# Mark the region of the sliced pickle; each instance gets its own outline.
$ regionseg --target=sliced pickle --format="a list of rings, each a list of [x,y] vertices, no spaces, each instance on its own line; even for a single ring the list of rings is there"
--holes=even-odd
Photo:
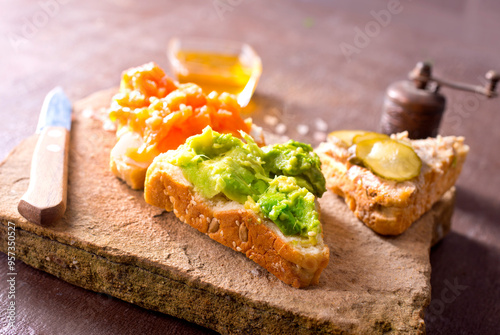
[[[391,138],[388,135],[380,133],[374,132],[365,132],[365,133],[357,135],[353,137],[352,142],[354,144],[356,144],[362,141],[372,139],[383,140]]]
[[[398,141],[390,139],[381,140],[379,139],[369,139],[356,143],[356,156],[362,161],[364,166],[368,168],[375,174],[383,178],[398,181],[406,181],[414,178],[420,174],[422,163],[420,158],[411,147]]]
[[[342,141],[345,145],[350,146],[353,144],[353,138],[359,135],[361,135],[367,133],[367,131],[357,130],[341,130],[337,131],[334,131],[330,133],[329,133],[328,137],[334,137]]]

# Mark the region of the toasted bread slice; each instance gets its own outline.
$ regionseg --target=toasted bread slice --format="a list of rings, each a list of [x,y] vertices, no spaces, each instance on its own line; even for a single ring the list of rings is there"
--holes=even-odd
[[[322,143],[315,151],[320,157],[322,164],[322,170],[326,179],[326,186],[335,193],[345,198],[345,202],[358,218],[376,232],[385,235],[397,235],[403,233],[415,221],[433,206],[455,183],[460,173],[469,149],[464,143],[464,138],[454,136],[431,138],[420,140],[408,140],[406,132],[392,135],[392,137],[406,142],[411,145],[422,161],[422,168],[419,176],[409,181],[399,182],[388,180],[377,176],[364,167],[349,163],[350,154],[345,144],[333,137]]]
[[[145,187],[145,198],[148,203],[173,212],[182,221],[192,226],[216,241],[236,251],[244,253],[247,257],[265,268],[279,279],[293,287],[300,288],[318,283],[320,274],[327,265],[329,258],[329,250],[323,241],[323,237],[319,236],[315,245],[308,243],[307,239],[296,236],[285,236],[273,222],[262,217],[251,209],[247,209],[240,203],[232,201],[220,194],[209,200],[196,192],[193,186],[184,176],[180,168],[169,163],[160,155],[154,161],[147,172]]]
[[[117,142],[110,153],[110,169],[115,176],[126,182],[125,183],[133,189],[143,189],[144,187],[147,170],[154,158],[148,161],[139,162],[131,158],[126,154],[129,149],[136,149],[142,146],[143,140],[138,134],[126,131],[125,132],[121,132]],[[257,144],[261,146],[265,144],[265,142],[262,128],[254,124],[253,123],[250,134],[255,139]]]

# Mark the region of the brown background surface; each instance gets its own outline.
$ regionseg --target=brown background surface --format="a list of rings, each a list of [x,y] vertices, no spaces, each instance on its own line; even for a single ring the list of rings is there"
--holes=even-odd
[[[0,158],[4,158],[15,145],[34,132],[43,98],[52,87],[61,85],[72,100],[77,100],[95,91],[118,85],[122,70],[153,60],[167,69],[166,44],[172,36],[195,36],[237,39],[251,43],[262,58],[264,70],[254,100],[257,106],[255,120],[262,119],[262,110],[278,113],[289,126],[289,135],[296,136],[295,124],[308,124],[313,131],[315,118],[325,119],[330,129],[356,128],[377,130],[385,88],[393,81],[403,79],[418,60],[432,60],[436,74],[446,78],[479,84],[488,69],[500,70],[500,3],[495,0],[400,1],[401,12],[392,16],[389,24],[381,28],[349,60],[341,53],[340,44],[356,45],[356,29],[364,30],[374,19],[370,11],[378,12],[387,8],[388,1],[272,1],[185,1],[181,2],[116,0],[79,2],[63,0],[19,1],[0,0],[0,103]],[[500,331],[500,199],[498,191],[500,184],[498,145],[500,133],[495,127],[500,124],[500,99],[486,100],[471,94],[443,89],[449,102],[440,133],[464,135],[472,150],[457,186],[457,203],[452,232],[431,252],[433,297],[426,319],[428,334],[494,334]],[[210,331],[171,317],[151,312],[106,296],[85,291],[17,262],[17,323],[26,334],[204,334]],[[0,254],[0,330],[5,326],[7,257]],[[303,139],[316,144],[311,132]],[[224,11],[215,5],[228,3]]]

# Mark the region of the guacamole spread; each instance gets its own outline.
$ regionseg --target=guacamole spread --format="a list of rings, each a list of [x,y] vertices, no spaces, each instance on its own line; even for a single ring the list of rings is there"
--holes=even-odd
[[[321,232],[318,214],[315,209],[315,196],[321,197],[325,190],[325,180],[320,169],[320,160],[309,145],[291,140],[284,144],[270,145],[262,148],[258,147],[252,138],[246,134],[242,133],[245,142],[230,134],[219,134],[207,126],[202,134],[191,137],[176,150],[167,152],[168,162],[181,168],[185,176],[204,197],[211,198],[222,193],[228,198],[259,212],[265,217],[273,221],[285,235],[296,235],[309,238],[313,243]]]

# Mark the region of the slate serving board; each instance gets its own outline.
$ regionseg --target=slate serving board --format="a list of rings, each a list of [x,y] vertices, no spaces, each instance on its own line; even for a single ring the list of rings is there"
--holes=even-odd
[[[75,104],[69,161],[68,208],[64,218],[50,227],[40,227],[26,221],[17,211],[17,203],[28,187],[31,156],[36,142],[35,135],[19,145],[0,166],[0,251],[7,252],[7,222],[14,222],[16,226],[16,255],[19,260],[68,282],[96,292],[102,292],[149,309],[179,317],[223,333],[282,334],[330,333],[334,334],[367,333],[419,334],[425,332],[423,317],[425,307],[430,303],[430,246],[448,233],[454,202],[454,188],[438,203],[400,237],[384,237],[377,235],[358,221],[339,197],[328,191],[320,201],[325,240],[330,248],[330,263],[323,273],[318,285],[305,289],[295,289],[282,283],[262,268],[238,253],[219,244],[180,221],[172,214],[146,204],[141,191],[133,191],[110,173],[108,156],[115,141],[114,133],[103,131],[103,123],[90,115],[107,106],[115,90],[99,91]]]

